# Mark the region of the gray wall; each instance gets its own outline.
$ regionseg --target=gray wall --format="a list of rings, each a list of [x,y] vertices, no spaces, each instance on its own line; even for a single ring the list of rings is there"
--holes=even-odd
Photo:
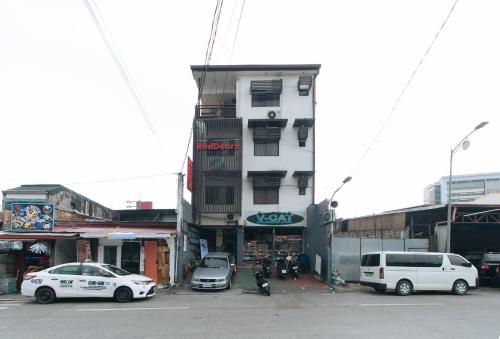
[[[328,252],[329,232],[330,224],[324,222],[323,214],[328,211],[328,201],[326,200],[318,204],[310,205],[307,210],[307,225],[305,237],[305,254],[309,257],[310,263],[310,270],[314,271],[316,256],[317,253],[322,259],[321,268],[322,278],[326,279],[328,260]]]

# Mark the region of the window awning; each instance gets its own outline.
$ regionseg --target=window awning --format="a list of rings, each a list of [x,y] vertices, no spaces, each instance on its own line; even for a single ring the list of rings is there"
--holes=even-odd
[[[0,231],[0,239],[5,240],[47,240],[76,239],[78,234],[74,233],[45,232],[16,232]]]
[[[100,238],[124,240],[139,239],[162,239],[169,238],[176,235],[176,229],[170,228],[156,228],[148,227],[150,228],[142,227],[91,227],[57,226],[58,231],[76,233],[82,238]]]
[[[308,177],[313,176],[314,172],[312,171],[294,171],[293,176],[293,177],[306,176]]]
[[[287,171],[248,171],[248,177],[253,177],[253,187],[280,187],[282,177],[286,176]]]
[[[310,118],[298,118],[294,120],[293,127],[312,127],[314,124],[314,119]]]
[[[280,79],[276,80],[254,80],[250,82],[250,87],[251,93],[252,95],[257,94],[267,94],[265,93],[281,94],[282,90],[282,81],[283,80]]]
[[[249,176],[247,177],[277,177],[282,178],[280,177],[285,177],[287,173],[287,171],[277,170],[273,170],[269,171],[248,171],[247,175]]]

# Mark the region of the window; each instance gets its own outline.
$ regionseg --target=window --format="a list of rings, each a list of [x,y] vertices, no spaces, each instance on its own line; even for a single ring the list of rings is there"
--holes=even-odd
[[[441,255],[416,255],[414,256],[415,266],[418,267],[440,267],[442,266],[443,256]]]
[[[448,255],[450,262],[453,266],[462,266],[466,267],[469,265],[468,261],[459,256],[455,255]]]
[[[107,277],[111,276],[111,274],[96,266],[84,265],[82,269],[82,275],[87,276]]]
[[[279,204],[279,187],[254,187],[254,194],[253,196],[254,204]]]
[[[380,254],[373,254],[371,255],[363,255],[362,258],[361,262],[361,266],[380,266]]]
[[[228,263],[227,259],[222,258],[218,258],[204,257],[200,263],[199,267],[202,268],[226,268],[228,267]]]
[[[483,262],[496,263],[500,263],[500,254],[493,254],[489,253],[484,255]]]
[[[70,265],[61,267],[55,269],[50,272],[52,274],[72,275],[78,275],[79,273],[80,265]]]
[[[410,267],[414,267],[415,263],[414,262],[414,256],[412,255],[398,254],[387,254],[386,257],[386,265],[389,266],[397,266]]]
[[[254,146],[254,156],[279,156],[279,140],[272,140],[268,141],[255,141]]]
[[[280,93],[268,92],[263,91],[261,92],[256,92],[252,93],[252,101],[251,106],[254,107],[279,107],[280,105]]]
[[[104,264],[103,267],[116,274],[122,276],[130,275],[132,273],[129,273],[129,272],[117,267],[113,265]]]
[[[234,204],[234,186],[207,186],[205,193],[205,204]]]

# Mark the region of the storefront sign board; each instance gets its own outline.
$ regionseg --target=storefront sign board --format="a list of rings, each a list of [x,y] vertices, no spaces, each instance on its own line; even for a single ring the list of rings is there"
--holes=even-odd
[[[304,217],[302,213],[298,212],[248,212],[246,217],[247,225],[272,226],[284,226],[288,225],[301,226],[305,225]]]
[[[54,227],[54,208],[52,204],[34,203],[26,203],[12,203],[11,208],[11,214],[10,225],[12,231],[46,231],[44,232],[52,231]]]

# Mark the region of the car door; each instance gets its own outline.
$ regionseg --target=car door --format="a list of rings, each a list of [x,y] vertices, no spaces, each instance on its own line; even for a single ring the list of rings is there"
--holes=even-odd
[[[447,289],[447,279],[443,264],[444,260],[442,254],[417,254],[414,256],[417,272],[418,290],[440,290]]]
[[[79,291],[81,296],[86,297],[113,297],[114,289],[116,282],[114,281],[115,277],[110,273],[98,266],[82,264],[82,273],[79,278],[79,282],[80,286]]]
[[[79,297],[79,280],[81,268],[81,264],[67,264],[69,265],[60,266],[50,271],[46,279],[48,280],[48,285],[52,287],[55,292],[57,297]]]
[[[447,289],[451,289],[455,281],[462,279],[466,281],[470,286],[475,286],[475,274],[476,270],[472,267],[469,267],[469,262],[460,256],[453,254],[448,254],[447,256],[449,264],[448,263],[445,269],[447,273]]]

